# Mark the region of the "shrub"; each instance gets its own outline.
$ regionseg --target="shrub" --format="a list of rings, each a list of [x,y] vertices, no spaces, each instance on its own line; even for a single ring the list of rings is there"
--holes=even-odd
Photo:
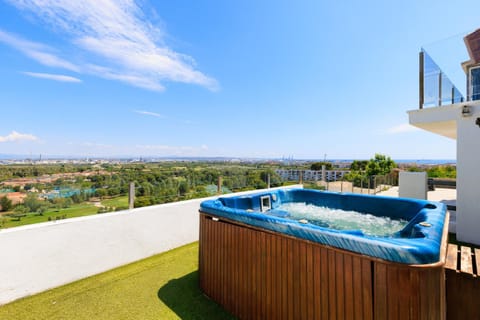
[[[12,201],[5,196],[0,198],[0,211],[5,211],[3,212],[10,211],[13,207]]]
[[[3,228],[5,225],[7,221],[7,219],[5,217],[1,216],[0,217],[0,228]]]
[[[99,207],[97,213],[98,214],[106,213],[107,212],[107,208],[105,207]]]

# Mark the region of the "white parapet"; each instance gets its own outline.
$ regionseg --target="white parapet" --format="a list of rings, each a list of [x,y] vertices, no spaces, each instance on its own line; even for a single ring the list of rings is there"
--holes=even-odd
[[[399,172],[399,197],[410,198],[423,199],[427,199],[427,193],[428,189],[427,182],[427,172]]]
[[[208,198],[203,198],[158,205],[123,211],[62,220],[57,222],[48,222],[8,229],[0,229],[0,305],[33,294],[118,267],[198,240],[199,224],[198,210],[201,202]],[[230,196],[266,191],[265,189],[225,195]],[[301,184],[285,188],[302,187]]]

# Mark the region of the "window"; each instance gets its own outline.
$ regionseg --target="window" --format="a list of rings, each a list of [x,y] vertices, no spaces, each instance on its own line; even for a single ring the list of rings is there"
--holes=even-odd
[[[470,77],[469,85],[471,100],[480,100],[480,66],[475,66],[477,67],[472,67],[469,71],[469,79]]]

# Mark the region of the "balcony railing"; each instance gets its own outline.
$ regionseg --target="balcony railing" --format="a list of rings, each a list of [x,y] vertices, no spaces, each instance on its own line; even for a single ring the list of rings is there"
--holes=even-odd
[[[427,45],[423,46],[419,54],[419,108],[447,105],[458,103],[465,101],[480,100],[480,28],[474,31],[461,33]]]
[[[435,106],[439,106],[463,102],[464,98],[462,94],[426,51],[423,48],[419,54],[419,108]]]

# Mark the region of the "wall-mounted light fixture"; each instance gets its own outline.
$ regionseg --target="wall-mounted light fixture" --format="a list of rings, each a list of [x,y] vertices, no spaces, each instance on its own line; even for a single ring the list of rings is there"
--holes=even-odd
[[[471,110],[470,106],[466,105],[465,104],[462,108],[462,116],[465,117],[471,116]]]

